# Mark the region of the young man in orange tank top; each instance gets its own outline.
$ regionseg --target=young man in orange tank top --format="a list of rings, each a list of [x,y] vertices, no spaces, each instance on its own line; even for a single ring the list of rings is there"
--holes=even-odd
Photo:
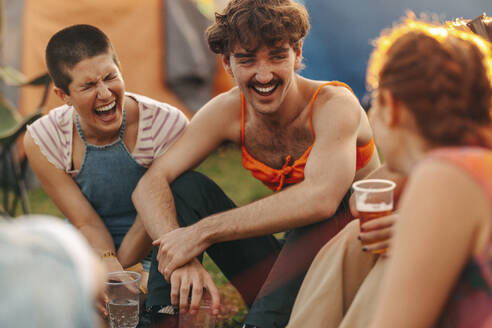
[[[356,170],[357,150],[370,143],[373,136],[365,113],[357,99],[348,88],[337,85],[320,86],[325,82],[306,79],[296,72],[302,67],[302,42],[309,28],[308,14],[303,6],[291,0],[232,0],[221,14],[216,14],[216,22],[207,31],[207,37],[211,50],[222,55],[223,64],[234,79],[237,86],[209,101],[194,117],[183,135],[170,150],[156,161],[140,181],[132,197],[136,207],[156,248],[155,257],[158,262],[158,270],[171,285],[171,301],[185,311],[196,312],[204,287],[211,293],[213,313],[218,313],[220,303],[217,290],[209,275],[196,258],[211,247],[219,247],[222,243],[266,235],[283,231],[292,231],[271,269],[269,277],[250,309],[245,326],[270,327],[285,326],[302,279],[318,249],[351,219],[346,210],[346,197],[353,181],[362,178],[380,166],[378,158],[370,152],[360,169]],[[250,204],[207,216],[193,224],[180,228],[180,210],[172,187],[183,173],[199,164],[221,144],[227,140],[243,146],[243,164],[252,171],[259,171],[259,179],[269,181],[277,176],[281,190]],[[296,183],[289,183],[289,175],[298,159],[306,157],[301,179]],[[152,276],[149,285],[149,298],[152,292]],[[192,293],[191,303],[187,304],[190,289]],[[283,293],[282,288],[291,290]]]

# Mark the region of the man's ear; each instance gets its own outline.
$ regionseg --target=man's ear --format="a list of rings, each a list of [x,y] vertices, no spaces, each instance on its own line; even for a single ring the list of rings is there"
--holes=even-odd
[[[222,57],[222,63],[226,72],[232,76],[233,76],[232,70],[230,64],[230,53],[229,55],[223,54]]]
[[[302,58],[303,60],[302,54],[303,40],[300,40],[299,43],[297,50],[295,50],[295,67],[294,65],[295,70],[299,69],[301,67],[302,63]]]
[[[70,101],[70,97],[60,88],[55,86],[53,89],[54,93],[65,103],[70,106],[72,105]]]

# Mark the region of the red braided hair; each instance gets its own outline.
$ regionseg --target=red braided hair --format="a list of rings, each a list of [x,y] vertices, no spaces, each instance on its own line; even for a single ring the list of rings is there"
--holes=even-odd
[[[491,121],[490,113],[492,98],[490,45],[473,34],[417,21],[411,17],[402,25],[395,28],[388,34],[381,37],[377,42],[377,47],[371,58],[368,74],[368,83],[375,87],[388,90],[411,110],[419,126],[421,134],[432,143],[443,145],[456,145],[469,144],[489,146],[490,142],[483,136],[482,129],[490,127]]]

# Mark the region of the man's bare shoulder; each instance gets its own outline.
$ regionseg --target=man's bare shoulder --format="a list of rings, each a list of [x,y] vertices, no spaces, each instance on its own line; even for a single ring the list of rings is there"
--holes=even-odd
[[[338,103],[336,104],[342,103],[348,106],[354,107],[358,109],[360,106],[358,99],[350,89],[342,85],[324,85],[320,90],[317,98],[319,98],[316,102],[320,104],[327,104]]]
[[[356,128],[359,124],[364,111],[357,98],[352,92],[351,90],[343,86],[333,85],[327,85],[322,87],[313,105],[313,123],[315,118],[323,121],[328,120],[343,122],[349,126],[353,126]]]
[[[200,122],[201,125],[208,125],[209,129],[220,129],[221,133],[225,139],[230,140],[237,143],[240,137],[241,121],[241,97],[239,88],[235,87],[230,90],[214,97],[197,112],[192,120],[192,124]]]
[[[201,110],[207,110],[220,111],[225,113],[238,112],[240,115],[241,103],[241,95],[238,87],[233,87],[233,88],[216,96],[209,101]]]

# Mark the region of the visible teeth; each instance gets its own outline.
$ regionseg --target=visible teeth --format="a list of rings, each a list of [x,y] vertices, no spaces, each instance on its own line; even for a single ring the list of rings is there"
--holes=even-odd
[[[254,88],[262,93],[268,93],[272,91],[275,87],[275,85],[270,87],[264,88],[260,87],[256,87]]]
[[[115,101],[113,101],[113,102],[105,106],[104,106],[97,108],[96,109],[97,112],[104,112],[109,110],[113,108],[115,104]]]

